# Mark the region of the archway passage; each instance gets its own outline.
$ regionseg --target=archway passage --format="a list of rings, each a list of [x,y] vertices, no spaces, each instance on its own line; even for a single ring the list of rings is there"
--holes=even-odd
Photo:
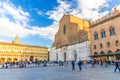
[[[34,57],[32,56],[30,56],[30,61],[34,61]]]
[[[117,49],[116,52],[116,59],[119,60],[120,60],[120,49]]]
[[[66,61],[66,52],[64,52],[64,61]]]
[[[17,58],[15,58],[14,57],[13,62],[18,62]]]
[[[38,62],[38,59],[36,57],[35,62]]]
[[[12,59],[11,58],[7,58],[7,62],[12,62]]]
[[[28,61],[26,57],[25,60],[26,63]]]
[[[5,61],[5,58],[1,58],[0,61],[2,63],[6,62]]]

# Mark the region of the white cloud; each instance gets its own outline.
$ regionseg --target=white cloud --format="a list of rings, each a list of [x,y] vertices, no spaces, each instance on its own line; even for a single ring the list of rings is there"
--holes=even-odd
[[[56,29],[52,27],[56,25],[55,21],[53,24],[53,25],[46,27],[46,28],[38,26],[30,26],[29,24],[30,14],[27,12],[23,11],[23,9],[19,6],[18,8],[16,7],[11,3],[9,2],[11,1],[6,1],[4,2],[0,1],[0,35],[5,36],[12,37],[16,37],[14,36],[19,35],[19,37],[25,37],[29,35],[38,35],[44,38],[49,38],[47,39],[53,40],[54,35],[56,31]],[[9,14],[10,18],[8,16]],[[29,28],[29,29],[27,28],[28,26]]]
[[[82,18],[89,20],[95,20],[109,13],[110,12],[106,10],[105,12],[100,12],[101,8],[105,7],[109,7],[108,2],[108,0],[78,0],[75,2],[74,3],[74,4],[66,2],[68,1],[62,0],[57,0],[59,4],[59,6],[54,8],[54,10],[50,11],[47,12],[47,15],[49,15],[49,18],[55,20],[53,21],[59,22],[59,21],[64,14],[71,14],[76,16]],[[72,6],[77,5],[74,7]]]
[[[61,19],[63,15],[64,14],[69,11],[71,6],[70,7],[70,3],[69,5],[66,1],[61,0],[57,0],[59,4],[58,7],[55,7],[54,10],[50,11],[47,12],[47,15],[49,15],[49,18],[55,20],[53,21],[59,22],[60,18]]]
[[[100,12],[101,8],[108,7],[109,7],[108,2],[110,0],[77,0],[78,4],[77,10],[78,9],[82,10],[81,11],[81,13],[79,14],[81,14],[83,18],[88,19],[95,20],[109,13],[107,10],[104,12]]]
[[[52,10],[49,11],[45,14],[49,16],[50,17],[48,18],[53,20],[53,24],[46,27],[34,26],[30,26],[29,23],[30,17],[30,13],[26,12],[21,8],[23,7],[15,7],[9,0],[4,2],[0,1],[0,35],[14,37],[16,34],[20,36],[21,37],[25,37],[29,35],[38,35],[44,38],[51,39],[49,40],[54,40],[54,36],[57,31],[59,26],[59,22],[63,15],[66,14],[72,14],[78,17],[90,20],[95,20],[109,13],[109,11],[101,12],[100,13],[101,8],[105,7],[109,7],[108,0],[76,0],[74,3],[74,4],[67,2],[67,0],[58,0],[56,1],[60,4]],[[40,11],[37,12],[39,13],[37,14],[42,15],[42,12]],[[8,16],[8,15],[12,17],[10,19]],[[28,26],[29,28],[29,29],[27,28]]]
[[[9,42],[7,43],[11,42],[6,40],[6,39],[0,39],[0,42]]]
[[[14,21],[18,23],[22,23],[24,26],[28,21],[29,23],[29,18],[30,14],[27,12],[23,11],[21,7],[20,6],[17,8],[11,3],[7,1],[8,2],[4,2],[2,3],[1,1],[1,9],[3,10],[1,14],[2,14],[2,16],[10,15],[14,20]]]
[[[23,11],[21,7],[16,8],[13,4],[8,1],[2,2],[1,0],[0,2],[0,33],[1,31],[0,35],[4,36],[15,37],[16,33],[17,34],[21,37],[23,37],[27,36],[30,32],[30,30],[28,30],[24,27],[26,27],[28,22],[29,22],[29,18],[30,14],[27,12]],[[8,17],[9,16],[11,17]]]
[[[23,27],[21,26],[23,25],[16,23],[12,22],[7,18],[3,17],[1,18],[0,19],[0,33],[1,31],[0,35],[8,36],[11,37],[15,37],[16,33],[17,34],[21,37],[27,36],[27,35],[31,32]]]
[[[44,14],[40,11],[36,12],[40,15]]]

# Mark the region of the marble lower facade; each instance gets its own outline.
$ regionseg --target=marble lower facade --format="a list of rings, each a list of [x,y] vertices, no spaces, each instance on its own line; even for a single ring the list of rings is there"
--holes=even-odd
[[[56,50],[56,47],[54,47],[50,48],[50,61],[67,61],[76,60],[74,61],[83,60],[90,60],[90,56],[89,58],[90,52],[90,41],[84,41],[84,42],[71,45],[60,47],[62,48],[57,48]]]

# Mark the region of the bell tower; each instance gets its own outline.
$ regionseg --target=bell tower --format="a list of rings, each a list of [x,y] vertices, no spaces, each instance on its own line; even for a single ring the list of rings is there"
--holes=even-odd
[[[22,43],[19,38],[17,34],[12,42],[13,43],[22,44]]]

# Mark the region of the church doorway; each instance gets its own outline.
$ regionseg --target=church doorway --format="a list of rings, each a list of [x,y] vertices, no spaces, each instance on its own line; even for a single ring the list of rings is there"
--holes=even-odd
[[[64,61],[66,61],[66,52],[64,52]]]
[[[56,53],[56,59],[58,62],[58,53]]]
[[[74,60],[77,61],[77,53],[75,49],[74,52]]]
[[[76,62],[77,60],[77,54],[74,54],[74,58]]]

